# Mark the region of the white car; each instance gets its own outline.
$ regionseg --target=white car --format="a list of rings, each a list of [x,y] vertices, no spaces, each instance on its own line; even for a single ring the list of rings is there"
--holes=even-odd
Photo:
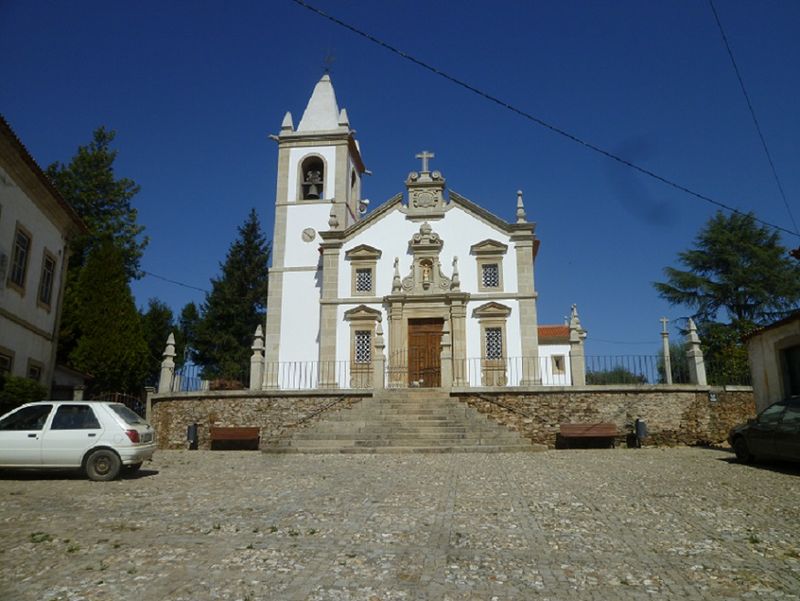
[[[130,473],[138,470],[144,461],[152,458],[156,448],[154,429],[143,419],[123,404],[94,401],[43,401],[23,405],[0,417],[0,468],[53,468],[82,469],[91,480],[105,481],[115,479],[123,468]]]

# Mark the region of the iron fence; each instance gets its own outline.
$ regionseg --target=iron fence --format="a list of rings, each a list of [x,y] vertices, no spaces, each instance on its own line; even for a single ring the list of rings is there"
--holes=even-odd
[[[123,404],[140,416],[145,418],[146,408],[146,402],[143,397],[119,392],[102,392],[92,395],[90,400],[118,403]]]
[[[574,380],[569,355],[550,355],[535,357],[511,357],[495,359],[477,358],[450,361],[444,366],[455,387],[571,386]],[[363,389],[376,387],[375,376],[380,367],[375,361],[287,361],[264,364],[262,384],[268,389],[293,390],[329,389]],[[584,358],[585,381],[587,385],[644,384],[692,384],[688,362],[679,358],[671,363],[669,380],[662,355],[589,355]],[[421,358],[405,350],[390,353],[383,364],[384,388],[441,387],[443,375],[440,356]],[[176,369],[172,381],[172,392],[245,389],[249,387],[249,373],[234,377],[212,379],[203,378],[203,367],[189,364]],[[729,365],[715,365],[710,363],[706,365],[708,385],[750,385],[749,370],[734,369]]]

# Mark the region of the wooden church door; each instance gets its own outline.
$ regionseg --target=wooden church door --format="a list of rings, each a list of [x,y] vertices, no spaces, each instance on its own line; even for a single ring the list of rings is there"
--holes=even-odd
[[[441,340],[444,320],[439,318],[431,319],[410,319],[408,327],[408,369],[409,385],[417,381],[421,387],[439,387],[441,383],[440,358],[441,354]]]

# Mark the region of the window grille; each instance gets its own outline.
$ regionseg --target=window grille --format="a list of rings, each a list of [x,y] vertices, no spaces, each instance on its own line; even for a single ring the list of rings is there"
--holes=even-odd
[[[494,263],[492,264],[484,264],[482,267],[482,282],[484,288],[499,288],[499,265]]]
[[[39,301],[46,305],[50,305],[51,301],[55,267],[55,261],[46,255],[43,262],[41,278],[39,290]]]
[[[369,363],[371,360],[371,331],[355,331],[355,351],[354,353],[355,363]]]
[[[503,355],[502,348],[502,332],[501,328],[486,328],[486,359],[493,360],[502,359]]]
[[[357,292],[372,292],[372,269],[366,268],[368,269],[356,269],[356,284],[355,288]]]
[[[17,230],[15,240],[10,278],[11,282],[21,287],[24,286],[27,261],[31,241],[30,237],[20,230]]]

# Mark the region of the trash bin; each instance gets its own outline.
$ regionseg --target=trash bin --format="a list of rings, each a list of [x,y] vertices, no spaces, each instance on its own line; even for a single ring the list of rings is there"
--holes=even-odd
[[[197,423],[193,423],[188,425],[187,430],[187,441],[189,450],[198,450],[198,427]]]
[[[635,421],[634,427],[636,442],[636,447],[641,449],[642,441],[648,435],[646,422],[637,418]]]

